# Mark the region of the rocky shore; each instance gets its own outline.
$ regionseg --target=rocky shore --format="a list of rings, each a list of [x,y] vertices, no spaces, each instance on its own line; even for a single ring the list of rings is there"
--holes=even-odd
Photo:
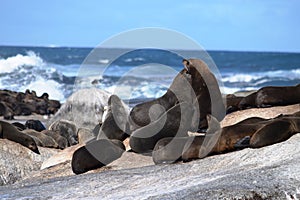
[[[151,155],[143,155],[130,152],[125,152],[122,157],[107,166],[79,175],[74,175],[71,169],[70,161],[72,153],[81,145],[69,147],[63,150],[38,147],[42,155],[37,155],[25,147],[10,141],[1,139],[0,184],[0,199],[63,199],[85,198],[94,199],[114,199],[118,198],[129,199],[180,199],[184,198],[193,199],[293,199],[300,198],[300,173],[299,168],[300,150],[299,145],[300,137],[297,133],[287,141],[257,149],[247,149],[220,155],[210,156],[206,158],[186,163],[180,163],[168,165],[154,165]],[[271,118],[280,114],[290,114],[300,110],[300,104],[267,108],[255,108],[231,113],[221,122],[222,126],[233,124],[250,116],[256,116],[266,118]]]

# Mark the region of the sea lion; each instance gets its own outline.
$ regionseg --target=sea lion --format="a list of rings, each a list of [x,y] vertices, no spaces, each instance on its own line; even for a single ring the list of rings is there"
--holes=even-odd
[[[244,109],[256,107],[262,108],[266,107],[277,106],[282,106],[300,103],[300,84],[299,84],[295,86],[272,86],[264,87],[258,90],[258,91],[247,96],[242,99],[239,104],[239,109]]]
[[[37,137],[36,137],[32,135],[29,136],[32,138],[33,138],[37,146],[44,147],[45,147],[44,143]]]
[[[167,137],[159,140],[156,144],[153,150],[152,155],[153,162],[156,164],[170,164],[178,161],[181,160],[182,152],[184,147],[186,143],[190,137]]]
[[[249,146],[253,148],[259,148],[265,146],[270,145],[287,140],[288,139],[293,135],[300,132],[300,117],[296,116],[283,116],[270,121],[271,122],[267,124],[261,128],[256,131],[251,138]]]
[[[58,133],[54,131],[48,130],[45,130],[41,131],[41,133],[51,137],[52,138],[53,138],[58,145],[59,150],[60,149],[64,149],[69,146],[68,144],[68,140],[64,137],[62,136]]]
[[[133,151],[139,153],[143,153],[147,152],[152,151],[154,147],[158,140],[162,138],[168,137],[183,136],[187,136],[187,132],[190,127],[191,119],[192,121],[193,111],[191,105],[184,102],[177,104],[170,109],[166,112],[159,118],[155,121],[146,126],[143,127],[133,132],[130,137],[130,146]]]
[[[46,130],[45,126],[43,125],[41,121],[32,119],[28,120],[27,120],[25,124],[25,125],[28,129],[32,129],[37,131],[40,132],[44,130]]]
[[[0,121],[0,138],[2,138],[10,140],[18,143],[28,148],[34,152],[38,154],[40,154],[40,153],[34,139],[18,130],[16,127],[6,122],[2,121]]]
[[[192,102],[191,95],[192,97],[190,82],[191,84],[191,76],[187,73],[186,69],[182,69],[179,73],[175,78],[172,83],[170,87],[167,91],[162,97],[146,102],[139,104],[133,107],[130,113],[129,120],[131,133],[137,129],[145,126],[156,120],[168,110],[174,106],[179,103],[179,98],[181,98],[180,100],[184,99],[188,102]],[[186,86],[185,91],[181,86]],[[196,98],[195,96],[194,94],[194,98]],[[175,96],[178,95],[179,97]]]
[[[79,128],[77,133],[78,139],[78,143],[81,144],[85,144],[90,141],[96,139],[95,135],[93,133],[90,129],[84,128]]]
[[[225,115],[225,109],[217,80],[208,67],[203,61],[196,59],[190,59],[188,60],[184,59],[183,62],[185,68],[179,72],[179,73],[175,78],[166,93],[160,98],[137,105],[131,110],[129,119],[130,123],[130,130],[133,131],[139,128],[147,125],[151,123],[149,111],[153,105],[160,105],[162,109],[158,109],[155,114],[157,119],[165,112],[180,102],[187,102],[187,103],[197,105],[197,110],[198,124],[197,128],[200,129],[207,127],[206,115],[212,113],[218,120],[222,120]]]
[[[122,141],[129,136],[129,126],[128,121],[129,109],[125,103],[117,96],[115,95],[111,95],[108,100],[107,113],[98,134],[97,139],[102,139],[106,138],[111,139],[116,139]]]
[[[297,132],[300,132],[300,112],[297,112],[291,115],[280,115],[272,119],[265,119],[257,117],[246,119],[236,124],[220,129],[219,122],[215,120],[208,120],[212,122],[209,127],[214,126],[214,130],[209,128],[205,136],[199,136],[175,138],[164,138],[157,142],[153,152],[153,161],[158,164],[163,163],[171,163],[180,160],[187,161],[202,158],[208,155],[224,153],[247,147],[253,148],[257,148],[281,142],[287,139]],[[220,130],[220,135],[214,145],[212,143],[213,148],[207,148],[207,143],[205,143],[205,138],[216,135],[216,134]],[[242,144],[242,146],[237,145],[240,140],[248,137],[247,143]],[[181,151],[181,158],[180,156]]]
[[[153,162],[157,164],[166,163],[173,163],[177,161],[182,159],[182,158],[186,153],[189,157],[192,156],[200,156],[204,157],[210,153],[217,142],[220,136],[221,132],[220,125],[217,120],[217,119],[210,115],[208,115],[207,120],[209,124],[209,127],[207,131],[206,136],[201,136],[179,137],[171,137],[162,139],[157,142],[152,153]],[[201,152],[201,155],[198,153]]]
[[[17,129],[21,131],[26,129],[27,127],[23,124],[19,122],[13,122],[12,125],[14,125]]]
[[[71,163],[72,167],[72,171],[76,174],[79,174],[84,173],[90,170],[96,169],[104,166],[112,162],[117,159],[122,155],[125,150],[125,148],[122,142],[118,140],[99,139],[101,140],[97,140],[90,142],[86,145],[82,147],[81,147],[74,152]]]
[[[8,105],[4,102],[0,101],[0,116],[2,116],[5,118],[3,119],[10,120],[14,119],[14,113]]]
[[[187,59],[189,60],[184,59],[183,62],[184,66],[188,73],[192,75],[191,81],[192,79],[192,87],[196,95],[199,106],[200,115],[200,119],[199,129],[207,127],[207,115],[211,114],[213,116],[220,122],[225,116],[226,112],[222,97],[216,77],[214,75],[203,61],[198,59]]]
[[[240,97],[233,94],[229,94],[225,96],[226,100],[226,114],[232,113],[233,112],[239,110],[239,105],[240,101],[245,97]]]
[[[58,144],[56,142],[53,138],[44,134],[33,129],[26,129],[22,131],[24,133],[30,136],[33,136],[37,138],[41,141],[44,146],[44,147],[53,148],[58,148]]]
[[[74,122],[73,122],[66,120],[61,119],[61,120],[56,121],[52,123],[49,127],[49,131],[50,130],[57,132],[62,136],[66,138],[70,146],[77,144],[78,144],[77,133],[77,127]]]

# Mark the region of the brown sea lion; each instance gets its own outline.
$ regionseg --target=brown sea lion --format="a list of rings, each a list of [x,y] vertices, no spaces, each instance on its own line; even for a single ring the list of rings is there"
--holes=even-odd
[[[2,121],[0,121],[0,138],[2,138],[10,140],[18,143],[28,148],[34,152],[38,154],[40,154],[37,146],[34,140],[34,139],[18,130],[16,127],[6,122]]]
[[[23,124],[19,122],[13,122],[12,125],[14,125],[17,129],[21,131],[26,129],[27,127]]]
[[[155,121],[146,126],[143,127],[133,132],[130,137],[130,146],[133,151],[139,153],[143,153],[147,152],[152,151],[156,143],[161,139],[167,137],[183,136],[187,136],[187,132],[189,128],[192,119],[193,111],[191,105],[184,102],[177,104],[166,112]]]
[[[216,77],[214,75],[210,70],[206,64],[202,61],[198,59],[189,59],[187,60],[183,60],[183,63],[188,72],[187,73],[191,74],[192,87],[196,95],[199,106],[200,114],[200,121],[199,128],[207,127],[207,115],[210,114],[215,117],[220,122],[225,116],[226,112],[222,97]]]
[[[239,105],[240,101],[244,98],[242,97],[236,96],[233,94],[229,94],[225,96],[226,100],[226,114],[232,113],[233,112],[239,110]]]
[[[207,145],[205,142],[205,138],[215,135],[218,130],[218,123],[216,120],[209,126],[213,126],[217,127],[216,130],[208,131],[205,136],[184,137],[178,138],[165,138],[160,140],[156,145],[153,152],[153,161],[156,163],[171,163],[181,159],[185,161],[202,158],[208,155],[222,153],[236,150],[242,147],[236,145],[240,140],[246,137],[249,137],[248,143],[243,145],[242,148],[249,147],[252,148],[257,148],[273,144],[284,141],[296,133],[300,132],[300,112],[297,112],[291,115],[282,115],[278,116],[273,119],[265,119],[257,117],[246,119],[236,124],[222,128],[220,136],[213,147],[211,150],[207,151]],[[180,156],[181,151],[181,158]]]
[[[112,162],[117,159],[122,155],[125,150],[125,148],[122,142],[118,140],[99,139],[101,140],[97,140],[90,142],[86,145],[82,147],[81,147],[74,152],[71,163],[72,167],[72,171],[76,174],[79,174],[84,173],[90,170],[96,169],[104,166]]]
[[[299,84],[295,86],[284,86],[280,87],[272,86],[264,87],[258,90],[258,91],[247,96],[242,99],[239,104],[239,108],[242,109],[257,107],[262,107],[262,108],[266,107],[277,106],[282,106],[300,103],[300,84]]]
[[[101,127],[100,128],[99,133],[97,137],[97,139],[106,139],[104,138],[112,139],[116,139],[122,141],[130,135],[126,134],[129,133],[129,126],[128,121],[129,109],[125,104],[119,97],[115,95],[111,95],[108,101],[107,114]]]
[[[287,140],[288,139],[293,135],[300,132],[300,117],[294,116],[282,116],[284,117],[279,117],[271,121],[256,131],[253,135],[250,140],[250,147],[255,148],[257,148],[265,146],[270,145]]]
[[[5,118],[3,119],[10,120],[14,119],[14,114],[11,108],[4,102],[0,101],[0,116],[2,116]]]
[[[42,122],[38,120],[30,119],[31,120],[27,120],[25,123],[25,125],[28,129],[32,129],[37,131],[40,132],[44,130],[46,130],[46,129]]]
[[[179,103],[179,97],[182,103],[182,101],[192,102],[192,92],[190,84],[191,82],[191,76],[187,72],[184,68],[175,78],[172,83],[170,87],[167,91],[162,97],[146,102],[139,104],[133,107],[130,113],[129,122],[130,120],[130,127],[131,133],[137,129],[145,126],[156,120],[168,110],[174,106]],[[186,85],[185,89],[181,88]],[[196,98],[195,94],[193,98]]]
[[[37,138],[41,141],[44,146],[44,147],[53,148],[58,148],[58,144],[56,142],[53,138],[42,133],[32,129],[26,129],[22,131],[24,133],[30,136],[33,136]]]
[[[163,109],[157,109],[155,115],[157,119],[165,112],[175,105],[181,102],[185,102],[196,105],[195,102],[197,103],[197,109],[198,113],[197,116],[200,122],[197,127],[199,129],[207,127],[206,114],[213,114],[218,120],[222,120],[225,115],[225,109],[220,91],[218,85],[218,83],[215,77],[211,72],[208,67],[203,61],[196,59],[190,59],[188,60],[184,59],[183,62],[185,69],[181,70],[177,76],[176,76],[167,92],[161,97],[151,101],[136,105],[130,113],[130,118],[131,132],[139,128],[147,125],[151,123],[149,112],[152,106],[159,105]]]
[[[81,144],[85,144],[90,141],[96,139],[96,138],[93,132],[92,131],[92,130],[85,128],[79,128],[77,133],[78,139],[78,143]]]
[[[208,115],[207,120],[209,124],[209,128],[207,131],[206,136],[179,137],[175,137],[163,138],[157,142],[152,153],[153,160],[155,164],[168,163],[172,163],[183,158],[181,157],[184,156],[184,152],[190,156],[199,156],[199,152],[201,151],[201,156],[204,157],[210,153],[216,144],[221,133],[220,125],[217,120],[217,119],[212,116]]]
[[[69,146],[68,143],[67,139],[66,138],[62,136],[58,133],[54,131],[48,130],[45,130],[41,131],[41,133],[51,137],[52,138],[53,138],[58,145],[59,150],[60,149],[64,149]]]
[[[49,131],[50,130],[57,132],[62,136],[66,138],[68,140],[69,146],[71,146],[77,144],[78,144],[77,133],[77,127],[75,123],[70,121],[61,119],[61,120],[56,121],[52,123],[49,127]]]

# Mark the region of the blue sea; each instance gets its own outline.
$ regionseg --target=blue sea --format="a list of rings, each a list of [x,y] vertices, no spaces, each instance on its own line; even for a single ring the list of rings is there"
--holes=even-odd
[[[24,92],[26,89],[35,90],[39,96],[46,91],[52,99],[56,99],[63,102],[75,91],[81,88],[97,87],[118,95],[124,99],[141,99],[156,98],[162,95],[167,89],[178,72],[183,69],[182,58],[201,58],[211,64],[215,68],[211,70],[217,74],[222,92],[226,94],[242,91],[255,90],[265,86],[280,86],[295,85],[300,83],[300,53],[266,52],[208,51],[205,53],[199,51],[150,49],[135,49],[101,48],[96,49],[88,48],[53,47],[24,47],[0,46],[0,89],[6,89]]]

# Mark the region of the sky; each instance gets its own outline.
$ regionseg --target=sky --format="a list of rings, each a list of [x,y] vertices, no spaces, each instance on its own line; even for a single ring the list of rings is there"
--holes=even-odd
[[[153,0],[149,1],[135,0],[122,1],[110,0],[106,1],[96,0],[50,0],[46,1],[34,0],[0,0],[0,45],[29,46],[59,46],[82,47],[93,47],[113,36],[122,32],[138,28],[149,27],[165,28],[179,32],[194,40],[207,50],[265,51],[300,52],[300,1],[296,0],[195,0],[188,1],[164,0]]]

